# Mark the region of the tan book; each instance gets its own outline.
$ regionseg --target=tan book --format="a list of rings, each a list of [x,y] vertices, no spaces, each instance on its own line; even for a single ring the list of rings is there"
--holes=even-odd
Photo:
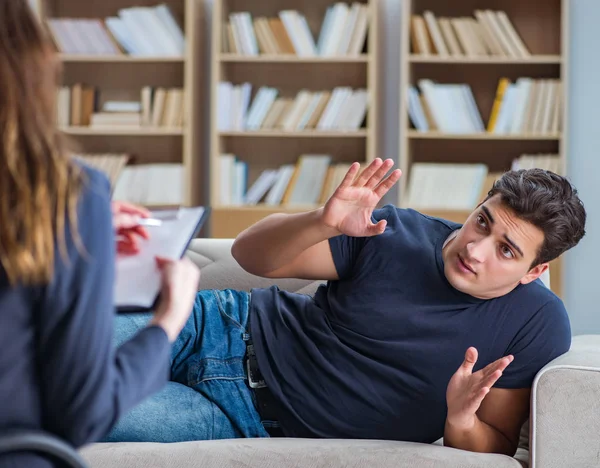
[[[261,31],[262,36],[266,42],[269,51],[268,53],[275,55],[281,53],[276,39],[269,25],[268,18],[264,17],[257,18],[257,23],[256,28]]]
[[[478,55],[485,56],[491,55],[491,50],[489,45],[486,39],[485,33],[478,22],[473,18],[465,18],[465,23],[467,24],[470,35],[473,41],[477,51]]]
[[[448,47],[450,55],[454,57],[460,57],[464,55],[463,49],[461,49],[459,42],[457,38],[454,30],[450,22],[450,19],[446,17],[440,17],[438,20],[441,32]]]
[[[478,56],[476,48],[473,43],[468,26],[465,25],[464,18],[451,18],[450,21],[455,32],[462,49],[465,51],[465,55],[471,57]]]
[[[77,83],[72,86],[71,91],[71,126],[82,126],[82,110],[83,90],[83,86],[81,83]]]
[[[312,129],[316,127],[318,122],[322,115],[330,99],[331,95],[331,91],[324,91],[321,95],[318,103],[309,119],[306,124],[305,128]]]
[[[167,95],[167,92],[165,88],[157,88],[155,92],[152,113],[152,127],[159,127],[162,121],[165,107],[165,103]]]
[[[414,25],[417,43],[421,54],[425,55],[429,55],[434,53],[434,48],[423,17],[418,15],[413,15],[413,25]]]
[[[300,171],[300,159],[295,164],[293,173],[283,195],[281,202],[282,205],[285,205],[289,203],[292,192],[293,193]]]
[[[434,131],[438,129],[436,122],[431,111],[431,109],[424,95],[420,93],[419,98],[423,111],[429,127],[430,131]]]
[[[481,10],[475,10],[475,16],[480,26],[480,29],[485,40],[492,55],[499,56],[507,56],[503,49],[500,43],[498,38],[489,22],[487,15]]]
[[[438,55],[442,57],[449,57],[449,50],[445,42],[443,37],[437,20],[433,12],[427,10],[423,12],[423,17],[425,22],[431,39],[435,49]]]
[[[284,109],[281,112],[279,116],[274,125],[274,128],[281,129],[283,128],[283,125],[290,112],[292,112],[294,108],[296,100],[295,98],[287,98]]]
[[[513,45],[512,42],[502,28],[500,22],[498,18],[492,10],[484,10],[484,15],[488,18],[488,22],[499,42],[506,56],[516,58],[520,57],[518,52]]]
[[[320,206],[326,203],[330,197],[330,188],[333,183],[335,172],[335,165],[330,165],[327,170],[327,171],[319,198],[318,203]]]
[[[515,29],[514,26],[504,11],[496,11],[495,13],[498,20],[503,30],[506,35],[511,41],[513,45],[513,49],[517,52],[518,56],[523,58],[527,58],[531,56],[531,54],[526,46],[520,36]]]
[[[96,92],[94,87],[86,85],[82,89],[81,116],[81,125],[87,126],[90,125],[91,116],[94,112],[95,108],[95,102]]]
[[[281,115],[285,110],[287,103],[292,101],[291,99],[285,98],[277,98],[267,113],[261,125],[261,129],[269,130],[274,128],[277,122]]]
[[[269,25],[276,39],[278,45],[278,49],[284,54],[289,54],[296,55],[295,49],[287,32],[280,18],[269,18]]]
[[[253,26],[260,54],[266,54],[270,55],[275,53],[271,48],[270,44],[265,36],[263,29],[260,27],[259,18],[253,18]]]
[[[226,23],[227,39],[228,37],[227,44],[227,49],[224,50],[224,52],[235,54],[239,54],[241,52],[240,51],[237,47],[233,31],[233,27],[230,21]]]

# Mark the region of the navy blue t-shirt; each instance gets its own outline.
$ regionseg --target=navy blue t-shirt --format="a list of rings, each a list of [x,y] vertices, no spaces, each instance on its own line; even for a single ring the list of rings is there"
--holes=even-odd
[[[110,203],[110,186],[106,177],[97,171],[85,167],[86,182],[78,205],[78,231],[81,244],[77,246],[70,228],[66,226],[67,261],[62,258],[57,247],[54,277],[48,286],[27,287],[22,285],[10,286],[5,271],[0,266],[0,312],[2,319],[0,330],[0,432],[21,429],[48,431],[77,447],[101,439],[123,414],[167,383],[169,376],[170,345],[165,330],[156,326],[146,328],[115,350],[113,341],[115,240]],[[8,466],[51,467],[48,461],[32,454],[0,455],[0,467]]]
[[[454,289],[444,276],[442,250],[444,242],[460,225],[389,205],[373,212],[373,221],[387,220],[386,231],[379,236],[364,238],[339,236],[329,240],[339,279],[320,286],[314,297],[281,291],[276,287],[253,290],[251,298],[252,330],[260,368],[270,389],[282,404],[281,422],[285,435],[298,437],[388,439],[431,443],[443,436],[447,408],[445,395],[448,382],[461,364],[468,346],[477,347],[479,355],[474,371],[508,354],[515,357],[495,386],[501,388],[529,388],[537,372],[547,363],[570,349],[571,334],[568,316],[561,300],[539,281],[519,286],[504,296],[489,300],[478,299]]]

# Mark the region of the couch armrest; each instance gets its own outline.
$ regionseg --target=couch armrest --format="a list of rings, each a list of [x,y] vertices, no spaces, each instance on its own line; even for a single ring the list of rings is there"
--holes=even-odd
[[[600,335],[582,335],[574,337],[571,348],[568,352],[551,362],[540,371],[533,384],[531,418],[532,429],[531,436],[531,468],[559,468],[598,466],[600,450],[600,367]]]
[[[268,279],[249,274],[241,268],[231,254],[232,239],[218,239],[201,238],[192,240],[188,249],[186,256],[196,263],[201,269],[200,289],[231,289],[248,291],[252,288],[264,288],[275,284],[285,291],[312,294],[323,281],[319,281],[292,279]]]

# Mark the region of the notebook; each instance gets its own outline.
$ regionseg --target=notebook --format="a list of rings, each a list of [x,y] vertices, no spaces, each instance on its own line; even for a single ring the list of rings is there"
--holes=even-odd
[[[161,287],[161,274],[156,264],[156,255],[168,258],[182,258],[191,241],[203,225],[208,215],[209,209],[204,207],[184,207],[173,210],[163,210],[152,212],[151,217],[162,220],[160,226],[146,227],[150,234],[150,239],[140,242],[140,250],[136,255],[118,257],[116,261],[115,304],[118,312],[123,313],[151,311],[156,306]]]

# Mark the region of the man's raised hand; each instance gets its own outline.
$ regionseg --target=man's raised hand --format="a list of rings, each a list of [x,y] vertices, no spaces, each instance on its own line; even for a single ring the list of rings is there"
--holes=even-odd
[[[465,359],[448,384],[446,397],[448,410],[447,417],[448,423],[455,427],[467,430],[473,427],[475,423],[476,413],[485,397],[507,367],[514,359],[513,355],[506,356],[495,361],[479,371],[472,373],[473,368],[477,360],[478,354],[476,348],[470,347],[465,354]]]
[[[384,161],[377,157],[357,178],[360,165],[355,162],[350,168],[340,185],[325,205],[323,211],[323,220],[325,224],[343,234],[354,237],[368,237],[383,233],[386,226],[386,221],[382,220],[375,224],[371,220],[372,213],[381,199],[399,179],[401,175],[401,171],[397,169],[386,175],[393,165],[393,161],[389,158]]]

